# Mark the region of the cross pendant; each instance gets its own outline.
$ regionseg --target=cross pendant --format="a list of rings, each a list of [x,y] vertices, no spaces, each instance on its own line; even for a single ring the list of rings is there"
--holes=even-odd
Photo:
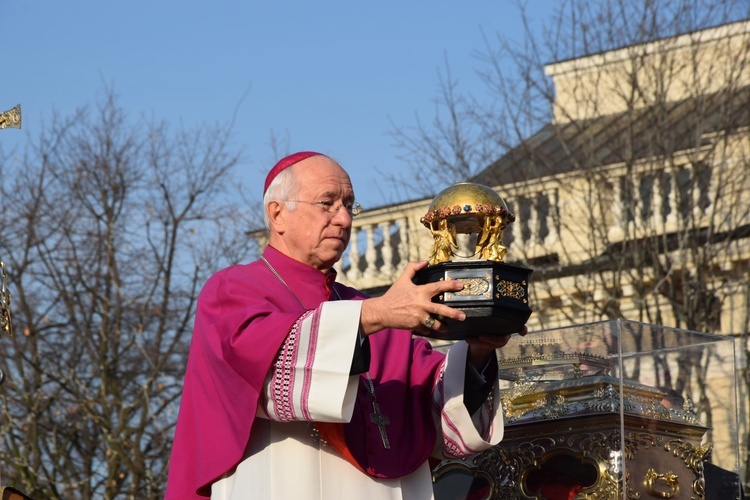
[[[389,418],[380,412],[379,407],[374,399],[372,402],[373,412],[370,416],[371,421],[377,425],[379,429],[381,436],[384,449],[390,449],[390,445],[385,426],[390,424]]]

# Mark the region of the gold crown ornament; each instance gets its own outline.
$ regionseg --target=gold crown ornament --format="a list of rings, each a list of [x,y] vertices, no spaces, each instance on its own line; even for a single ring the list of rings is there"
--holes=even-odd
[[[453,185],[439,193],[433,200],[426,214],[420,219],[421,223],[431,230],[434,240],[429,259],[430,265],[451,261],[456,255],[453,249],[458,247],[456,243],[456,234],[460,233],[467,234],[478,233],[474,257],[500,262],[504,262],[504,258],[507,250],[502,244],[503,230],[516,219],[514,214],[509,211],[504,201],[496,191],[484,185],[468,182],[461,182]]]

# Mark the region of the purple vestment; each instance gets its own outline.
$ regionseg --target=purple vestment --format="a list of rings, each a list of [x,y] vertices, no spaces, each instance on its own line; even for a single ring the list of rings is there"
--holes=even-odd
[[[330,299],[359,300],[366,298],[361,292],[334,282],[335,273],[326,274],[286,256],[268,246],[263,255],[292,289],[294,294],[260,261],[224,269],[211,277],[200,294],[171,459],[166,498],[180,500],[210,495],[210,485],[235,467],[243,457],[250,435],[266,376],[284,340],[294,324],[305,311],[299,301],[309,310]],[[378,427],[370,420],[371,400],[366,388],[366,379],[362,375],[351,423],[344,424],[347,445],[361,467],[375,477],[398,477],[411,473],[426,461],[436,444],[437,434],[433,421],[432,395],[444,358],[423,339],[413,339],[409,331],[388,329],[369,336],[371,351],[370,374],[375,385],[380,410],[391,419],[387,430],[392,449],[384,449]],[[356,342],[359,336],[353,330],[351,341]]]

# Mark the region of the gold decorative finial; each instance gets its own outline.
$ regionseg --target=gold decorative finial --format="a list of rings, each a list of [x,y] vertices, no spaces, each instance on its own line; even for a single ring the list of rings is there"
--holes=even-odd
[[[7,277],[5,271],[5,264],[0,259],[0,333],[7,333],[12,336],[12,326],[10,306],[11,295],[7,287]],[[4,112],[0,113],[0,129],[10,128],[21,128],[21,107],[18,103],[16,106]]]
[[[19,103],[16,106],[4,112],[0,113],[0,129],[11,128],[21,128],[21,107]]]

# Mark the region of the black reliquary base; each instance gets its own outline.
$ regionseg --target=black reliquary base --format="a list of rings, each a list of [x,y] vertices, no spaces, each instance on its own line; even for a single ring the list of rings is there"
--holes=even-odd
[[[418,285],[447,280],[461,280],[465,287],[457,292],[446,293],[433,297],[433,301],[461,310],[467,315],[463,322],[441,317],[436,318],[448,327],[447,333],[433,332],[429,337],[450,340],[459,340],[485,334],[503,336],[519,332],[532,313],[528,303],[528,281],[533,270],[501,262],[485,260],[445,262],[429,266],[417,272],[413,281]]]

